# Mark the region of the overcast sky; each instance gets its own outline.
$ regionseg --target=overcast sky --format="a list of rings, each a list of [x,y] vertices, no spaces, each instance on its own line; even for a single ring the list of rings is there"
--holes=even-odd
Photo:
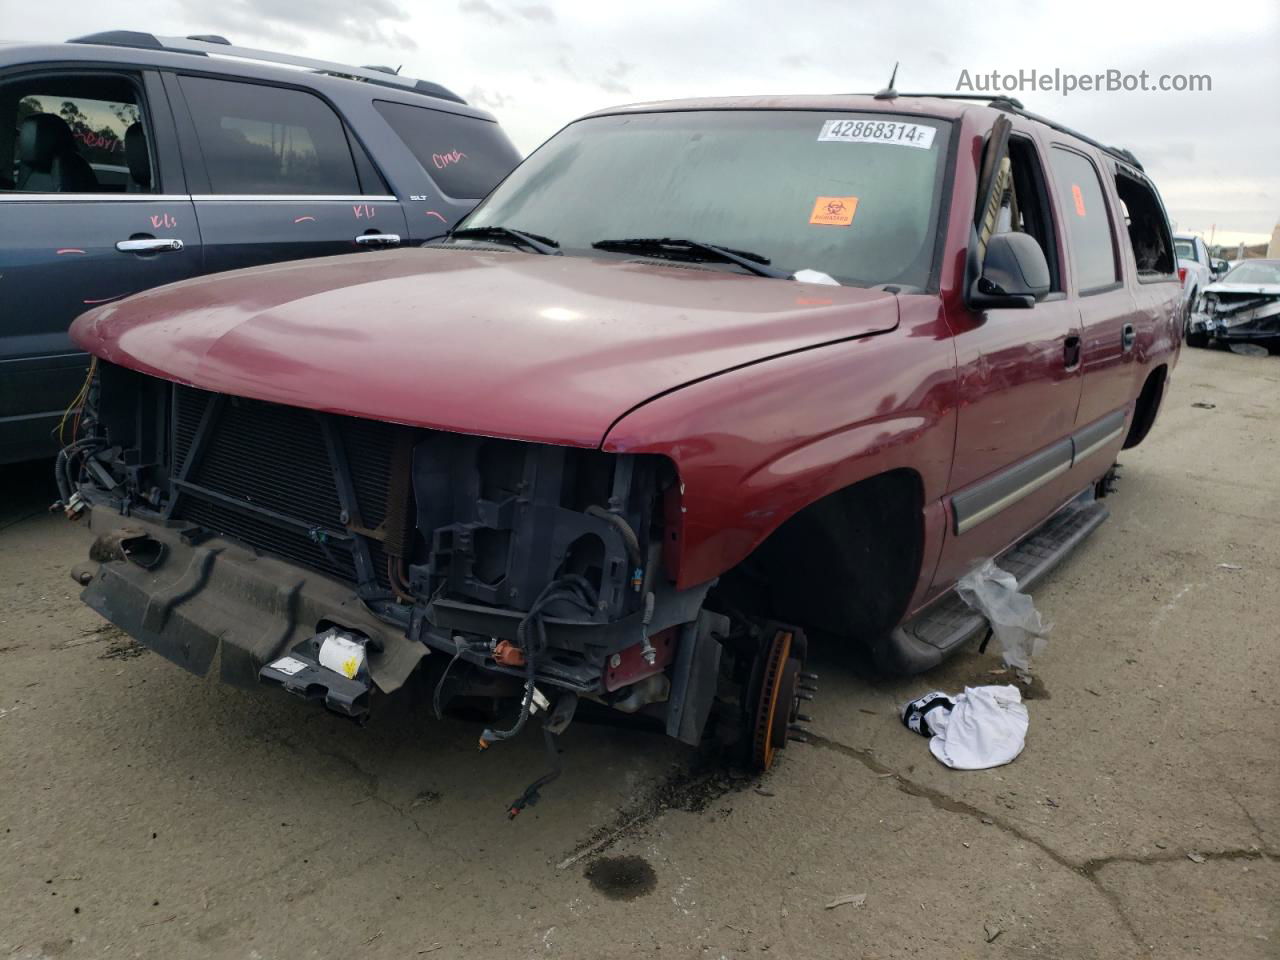
[[[1129,146],[1156,181],[1179,230],[1215,231],[1218,242],[1266,240],[1280,215],[1280,3],[1270,0],[1126,3],[1115,0],[1036,4],[1006,0],[895,3],[824,0],[648,0],[642,4],[591,0],[106,0],[63,0],[33,5],[25,0],[0,0],[0,40],[51,40],[116,27],[164,34],[223,33],[236,44],[286,50],[350,63],[402,65],[406,74],[443,83],[496,115],[521,150],[528,152],[566,123],[591,109],[632,101],[718,94],[867,91],[883,87],[897,59],[899,90],[955,90],[962,71],[1061,70],[1080,74],[1114,70],[1210,75],[1211,93],[1018,93],[1028,108],[1060,120],[1106,143]]]

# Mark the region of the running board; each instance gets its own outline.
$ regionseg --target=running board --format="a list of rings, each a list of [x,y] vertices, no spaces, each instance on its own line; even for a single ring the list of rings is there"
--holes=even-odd
[[[932,668],[965,642],[986,630],[987,621],[961,600],[954,590],[950,590],[914,617],[898,627],[876,652],[880,666],[895,673],[917,673]],[[1101,502],[1081,496],[1048,520],[1030,535],[996,558],[997,565],[1015,576],[1021,591],[1029,591],[1063,560],[1071,551],[1108,518],[1109,510]]]

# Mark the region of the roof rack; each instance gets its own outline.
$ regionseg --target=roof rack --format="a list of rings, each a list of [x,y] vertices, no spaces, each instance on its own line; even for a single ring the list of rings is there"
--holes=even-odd
[[[1018,99],[1010,97],[995,96],[949,92],[939,93],[905,93],[897,91],[891,87],[882,90],[872,95],[876,99],[892,99],[897,97],[926,98],[961,100],[970,100],[994,104],[998,103],[1010,105],[1016,109],[1020,110],[1024,107]]]
[[[1126,163],[1140,171],[1145,172],[1142,165],[1130,150],[1103,144],[1073,129],[1025,109],[1022,103],[1014,97],[956,93],[900,93],[891,87],[869,95],[876,99],[887,100],[899,97],[968,100],[983,102],[994,108],[1006,111],[1043,124],[1057,131],[1079,139]]]
[[[399,75],[386,68],[355,66],[253,48],[240,47],[217,35],[195,35],[187,37],[162,37],[139,31],[113,30],[73,38],[67,42],[130,47],[206,56],[217,56],[272,63],[308,70],[316,73],[412,91],[463,104],[465,100],[442,85]]]

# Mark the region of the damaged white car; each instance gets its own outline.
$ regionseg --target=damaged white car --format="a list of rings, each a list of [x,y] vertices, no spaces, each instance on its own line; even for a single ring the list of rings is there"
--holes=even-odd
[[[1219,281],[1208,286],[1204,291],[1192,317],[1186,339],[1190,346],[1205,346],[1211,337],[1225,344],[1255,344],[1275,351],[1280,350],[1280,260],[1247,260],[1236,265]]]

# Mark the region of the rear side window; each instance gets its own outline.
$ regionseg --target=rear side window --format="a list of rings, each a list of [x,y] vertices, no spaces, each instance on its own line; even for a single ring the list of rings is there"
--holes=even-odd
[[[1120,171],[1116,177],[1116,189],[1124,211],[1126,230],[1134,256],[1139,281],[1165,278],[1176,271],[1174,244],[1163,208],[1152,188],[1140,179]],[[1196,261],[1196,243],[1179,241],[1177,254]],[[1190,249],[1186,255],[1180,251],[1184,244]]]
[[[180,82],[194,121],[213,193],[220,194],[247,194],[358,195],[361,191],[342,121],[323,100],[307,92],[255,84],[182,76]]]
[[[444,194],[459,199],[481,199],[520,162],[519,154],[496,122],[388,101],[374,101],[374,105]]]
[[[1067,223],[1077,288],[1080,293],[1087,293],[1113,285],[1119,279],[1115,242],[1100,180],[1094,165],[1083,155],[1055,146],[1051,152],[1060,210]]]

